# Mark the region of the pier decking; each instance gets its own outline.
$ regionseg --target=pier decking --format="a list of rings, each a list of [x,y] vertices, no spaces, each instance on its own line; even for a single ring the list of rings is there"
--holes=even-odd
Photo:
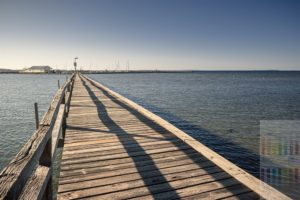
[[[57,199],[260,199],[289,199],[288,197],[246,172],[161,118],[126,98],[81,74],[76,74],[67,88],[73,86],[71,91],[66,93],[66,111],[58,102],[57,106],[61,108],[57,113],[60,118],[59,123],[63,128],[64,141],[61,161]],[[18,178],[0,178],[0,198],[12,197],[16,199],[23,196],[25,200],[50,196],[44,194],[46,183],[36,171],[33,176],[38,178],[31,178],[26,182],[19,182]],[[36,181],[35,191],[45,195],[28,195],[25,191],[29,191],[35,179],[43,181]],[[14,188],[17,183],[24,185],[24,189]],[[52,139],[52,150],[56,148],[56,139]],[[1,173],[7,175],[11,166],[9,166]],[[46,167],[39,162],[40,171]],[[17,191],[18,195],[13,195],[12,191]],[[18,171],[22,171],[27,165],[23,164],[23,168]],[[57,134],[51,134],[58,138]]]
[[[202,198],[215,199],[221,198],[238,199],[259,199],[258,195],[194,149],[171,132],[123,102],[123,98],[119,98],[113,95],[108,91],[83,77],[76,76],[68,119],[62,160],[58,194],[58,199],[75,199],[79,198],[100,199],[127,199],[131,198],[144,199],[171,199],[175,198],[198,199]]]

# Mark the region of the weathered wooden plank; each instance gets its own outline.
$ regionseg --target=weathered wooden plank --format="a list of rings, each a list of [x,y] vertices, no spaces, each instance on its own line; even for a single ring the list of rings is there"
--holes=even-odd
[[[170,133],[165,133],[159,134],[156,132],[150,130],[150,131],[144,130],[146,131],[128,131],[127,130],[128,134],[115,134],[115,132],[108,131],[101,129],[93,129],[85,128],[89,130],[84,130],[83,129],[82,134],[84,137],[81,138],[85,140],[85,136],[88,137],[86,139],[86,140],[99,139],[108,139],[108,138],[112,139],[116,139],[121,138],[119,139],[125,138],[140,137],[149,138],[153,137],[158,138],[162,138],[166,137],[171,138],[171,137],[175,138],[177,137]],[[76,142],[79,140],[80,136],[80,134],[78,134],[75,132],[67,132],[68,136],[71,136],[65,139],[71,143],[72,142]],[[86,133],[86,135],[84,135],[83,133]]]
[[[112,177],[75,182],[74,183],[61,185],[59,193],[70,192],[76,190],[80,190],[92,188],[96,187],[105,186],[108,188],[119,183],[118,190],[121,190],[124,185],[121,184],[125,183],[127,185],[129,184],[131,188],[143,186],[146,184],[149,185],[161,183],[170,180],[175,180],[182,179],[199,175],[210,174],[219,172],[223,171],[217,167],[208,167],[206,168],[196,167],[192,165],[188,165],[184,167],[181,166],[169,168],[169,170],[164,172],[164,177],[157,171],[149,171],[144,173],[143,177],[138,173],[126,174]],[[101,193],[106,193],[105,188],[101,189]],[[116,188],[113,189],[116,191]],[[124,188],[127,189],[129,188]]]
[[[71,159],[77,159],[89,157],[102,156],[125,153],[132,155],[136,152],[148,153],[146,152],[149,150],[156,149],[161,149],[169,147],[179,147],[186,146],[186,144],[181,141],[176,141],[172,142],[168,142],[160,144],[159,147],[155,145],[147,145],[142,147],[138,144],[130,146],[123,146],[122,148],[108,149],[107,150],[99,148],[95,148],[91,150],[80,149],[74,152],[64,153],[63,156],[62,160],[65,161]]]
[[[179,156],[174,156],[174,158],[164,158],[153,160],[155,163],[159,163],[161,169],[166,169],[172,167],[173,170],[179,169],[187,170],[190,168],[204,168],[213,166],[214,165],[210,162],[206,161],[202,161],[191,163],[187,163],[182,160],[188,160],[188,156],[182,155],[177,155]],[[101,168],[97,167],[99,168],[93,168],[97,170],[97,171],[92,173],[101,173],[116,170],[132,169],[134,167],[132,162],[128,163],[126,163],[111,165],[105,165],[101,166]],[[140,168],[141,172],[145,169],[148,175],[152,170],[151,165],[153,165],[153,162],[147,161],[143,161],[138,163],[139,165],[135,167],[149,166],[147,167],[149,168]],[[81,172],[82,169],[89,169],[87,168],[77,168],[79,169],[62,170],[62,172],[66,171],[70,172],[71,171],[76,172]],[[180,163],[175,163],[175,161],[180,161]],[[167,163],[167,165],[163,165],[163,163]],[[195,155],[191,154],[193,155],[188,155],[191,156],[196,156]],[[157,172],[159,171],[155,170],[153,171],[159,173]],[[203,162],[200,165],[199,162]],[[130,174],[135,174],[135,172],[134,172]],[[93,179],[96,177],[90,177]],[[171,162],[173,163],[169,163],[167,162]],[[81,176],[84,177],[86,176]]]
[[[86,140],[97,138],[125,138],[137,136],[138,137],[143,137],[141,136],[148,137],[169,137],[169,139],[172,135],[174,139],[175,138],[177,137],[172,134],[167,132],[163,132],[161,135],[158,131],[148,130],[123,130],[124,132],[122,133],[117,133],[117,131],[106,130],[103,128],[92,128],[88,127],[84,128],[82,127],[78,127],[78,130],[71,132],[69,131],[70,129],[67,130],[67,133],[70,138],[66,138],[70,143],[73,142],[77,142],[79,139],[81,133],[84,136],[82,139],[86,139],[84,138],[87,137]],[[82,128],[81,132],[80,134],[79,132]],[[123,133],[126,131],[127,133],[128,134]]]
[[[220,199],[227,198],[240,195],[245,193],[252,192],[250,189],[241,184],[236,184],[238,185],[235,185],[223,188],[201,193],[197,192],[197,190],[193,190],[190,188],[185,188],[179,191],[182,199],[185,200],[207,199]],[[255,197],[253,194],[252,198],[253,196],[252,200],[255,199],[260,199],[257,193]],[[186,196],[182,194],[184,193],[190,196]],[[195,191],[194,196],[192,191]]]
[[[148,135],[150,136],[144,135],[133,135],[132,137],[128,137],[114,138],[108,137],[104,139],[100,138],[101,139],[83,139],[82,142],[78,141],[68,142],[70,143],[65,143],[66,147],[79,146],[84,144],[82,143],[89,144],[96,144],[111,143],[112,146],[115,144],[113,143],[117,144],[119,142],[125,143],[134,141],[141,142],[145,141],[144,142],[152,140],[161,141],[167,140],[172,138],[176,138],[173,136],[167,136],[169,137],[163,136],[154,136]]]
[[[124,138],[129,137],[142,137],[147,138],[145,137],[162,136],[155,132],[130,132],[129,134],[125,135],[119,135],[111,134],[108,132],[95,132],[91,131],[85,132],[86,131],[78,132],[80,131],[75,132],[71,132],[67,131],[66,133],[68,136],[66,139],[71,142],[75,142],[79,140],[80,137],[84,138],[86,137],[89,139],[104,139],[109,138],[116,139],[124,137]],[[170,134],[162,134],[166,137],[172,138],[176,138],[174,135]]]
[[[13,160],[13,161],[8,164],[0,174],[0,199],[16,199],[19,195],[26,182],[35,168],[33,167],[37,164],[40,157],[41,156],[46,145],[51,136],[50,127],[46,126],[46,127],[43,126],[38,129],[30,139],[24,146]]]
[[[57,146],[58,140],[60,136],[62,131],[62,126],[63,122],[65,115],[64,117],[65,111],[65,104],[61,104],[59,110],[54,127],[52,133],[52,158],[55,154],[55,153]]]
[[[123,147],[122,143],[118,143],[118,145],[110,146],[99,145],[89,146],[84,146],[81,148],[68,149],[64,149],[64,155],[68,155],[80,153],[85,153],[97,151],[119,150],[122,148],[124,148],[125,144]],[[131,148],[139,146],[142,147],[152,146],[166,144],[177,144],[175,143],[180,141],[179,140],[175,138],[169,141],[166,140],[162,141],[154,141],[142,143],[138,143],[134,142],[127,144],[126,143],[126,148]]]
[[[142,145],[144,143],[154,142],[159,141],[164,141],[176,139],[173,136],[169,138],[168,137],[164,138],[160,138],[146,137],[148,138],[140,137],[132,137],[136,140],[132,141],[134,140],[121,141],[117,139],[109,139],[111,138],[106,139],[94,140],[84,141],[80,143],[79,141],[73,143],[65,144],[66,145],[64,147],[66,151],[80,148],[99,147],[111,147],[123,145],[123,144],[126,145],[132,144],[137,142]]]
[[[259,200],[263,199],[259,197],[255,192],[251,191],[249,192],[244,192],[246,193],[231,195],[233,196],[222,198],[225,200],[246,200],[261,199]]]
[[[102,125],[102,122],[98,121],[100,122],[94,122],[95,124],[90,126],[87,124],[79,124],[76,126],[73,125],[73,123],[68,122],[68,127],[70,132],[76,132],[81,131],[83,132],[88,131],[86,132],[92,131],[101,133],[101,131],[116,135],[124,135],[124,131],[128,131],[127,135],[128,134],[130,134],[132,132],[142,133],[143,132],[152,132],[154,133],[161,132],[161,134],[168,134],[169,132],[162,130],[164,129],[159,129],[154,127],[150,128],[146,127],[141,124],[137,124],[137,123],[133,126],[126,125],[122,124],[118,124],[110,125],[108,124]],[[122,127],[122,131],[121,132],[120,127]],[[106,127],[109,126],[109,128]]]
[[[176,193],[173,191],[168,191],[153,195],[141,196],[136,197],[131,199],[135,199],[151,200],[158,199],[172,199],[177,198],[184,199],[184,197],[189,196],[194,194],[199,195],[194,198],[195,199],[219,199],[226,198],[226,196],[232,196],[232,191],[231,193],[230,189],[235,186],[241,185],[239,182],[232,178],[221,178],[214,176],[215,180],[211,181],[207,181],[206,183],[194,184],[188,184],[184,187],[176,189]],[[243,185],[240,190],[247,190]],[[253,198],[252,200],[256,199],[258,200],[260,198]]]
[[[218,173],[225,173],[221,172],[219,168],[209,168],[205,170],[203,169],[199,169],[171,174],[167,174],[163,176],[162,175],[147,178],[143,177],[137,180],[130,181],[125,179],[124,182],[116,183],[108,185],[102,185],[106,183],[101,180],[102,179],[93,182],[93,184],[87,185],[86,181],[76,186],[79,186],[73,190],[69,192],[65,192],[58,195],[80,198],[91,195],[91,196],[108,193],[131,189],[136,188],[148,186],[144,189],[152,185],[162,184],[168,182],[168,183],[181,180],[184,181],[187,179],[192,179],[196,177],[204,176],[208,176],[208,173],[215,174],[215,176],[218,176]],[[111,179],[114,179],[120,181],[119,177],[115,177]],[[230,176],[228,175],[223,177],[226,178]],[[97,185],[100,184],[100,186]]]
[[[74,132],[79,131],[77,130],[84,131],[86,127],[86,129],[91,129],[108,131],[114,132],[118,132],[120,127],[124,127],[126,129],[133,131],[152,131],[157,132],[168,133],[168,132],[161,128],[157,126],[157,127],[154,126],[150,128],[149,125],[145,126],[146,125],[137,122],[136,121],[134,125],[127,125],[123,123],[119,123],[109,124],[108,123],[104,124],[102,122],[104,121],[94,121],[93,124],[90,125],[81,120],[77,122],[70,122],[70,120],[68,120],[68,127],[70,130],[70,132]],[[90,122],[91,122],[91,120],[87,120]],[[109,129],[108,127],[109,125]]]
[[[80,171],[75,171],[77,172],[73,173],[69,171],[61,171],[61,172],[60,176],[62,181],[70,181],[87,179],[88,180],[96,178],[100,178],[109,177],[125,174],[136,173],[143,173],[149,171],[157,170],[158,167],[160,172],[162,172],[167,168],[179,166],[193,165],[193,166],[202,168],[205,167],[213,166],[213,164],[209,161],[204,161],[200,158],[193,161],[189,159],[180,160],[176,161],[165,162],[153,164],[149,164],[145,166],[138,168],[138,169],[134,167],[129,168],[125,168],[121,170],[114,170],[114,166],[110,168],[110,166],[98,168],[89,169],[87,168]]]
[[[162,168],[171,166],[176,165],[182,165],[189,164],[193,163],[199,166],[205,165],[210,165],[209,161],[206,160],[202,157],[198,157],[194,154],[186,156],[176,156],[172,158],[159,159],[153,160],[146,160],[136,163],[132,160],[128,163],[122,163],[111,165],[105,165],[94,167],[96,166],[75,167],[69,168],[68,170],[62,169],[60,173],[64,175],[64,177],[68,176],[72,176],[91,173],[94,173],[110,171],[122,170],[134,168],[138,168],[139,171],[152,170],[150,169]],[[78,164],[81,166],[84,164]],[[92,162],[91,165],[93,164]],[[83,172],[84,169],[84,174]]]
[[[158,149],[150,150],[146,151],[142,151],[130,153],[130,155],[127,153],[123,153],[112,155],[108,155],[100,157],[97,156],[93,157],[82,158],[78,159],[68,160],[62,160],[61,164],[65,165],[68,164],[73,164],[85,162],[91,162],[98,161],[109,160],[119,158],[133,157],[137,156],[141,156],[154,153],[158,153],[175,150],[184,149],[188,149],[191,147],[184,145],[186,146],[173,147],[169,147]]]
[[[100,189],[96,190],[91,189],[84,193],[79,194],[73,193],[65,195],[59,195],[59,199],[63,199],[67,198],[70,199],[81,197],[88,197],[91,199],[95,199],[100,198],[95,195],[99,192],[101,195],[101,199],[126,199],[148,195],[154,196],[154,198],[158,199],[162,192],[170,191],[172,195],[168,195],[172,198],[177,197],[177,193],[175,190],[186,187],[199,184],[205,185],[205,183],[210,183],[212,182],[216,184],[220,184],[219,187],[225,187],[220,183],[214,181],[218,180],[227,179],[228,182],[230,176],[224,172],[220,172],[212,175],[201,175],[193,177],[190,177],[186,179],[170,181],[166,183],[162,183],[151,185],[147,185],[147,187],[127,188],[128,189],[111,193],[102,194]],[[236,182],[233,178],[230,182]],[[119,185],[116,184],[115,188]],[[163,199],[168,199],[167,197]],[[128,184],[129,187],[131,186]]]
[[[117,129],[113,129],[114,124],[110,126],[110,129],[107,128],[107,124],[103,124],[102,121],[99,121],[91,122],[91,120],[87,120],[87,122],[86,122],[83,120],[72,122],[69,119],[68,122],[68,127],[70,132],[75,132],[82,131],[86,130],[82,128],[86,128],[99,130],[112,131]],[[169,133],[160,128],[160,129],[153,127],[150,128],[148,124],[144,123],[140,123],[137,121],[133,121],[130,123],[129,123],[125,121],[123,122],[117,122],[115,123],[116,125],[128,128],[130,128],[131,131],[151,131],[156,132]]]
[[[112,125],[111,122],[113,122],[109,119],[103,118],[99,119],[99,114],[89,115],[81,115],[74,117],[72,112],[72,117],[68,117],[68,125],[69,123],[71,127],[73,125],[72,124],[88,126],[91,126],[96,124],[96,127],[101,126],[105,127],[109,124],[112,129],[118,125],[126,125],[130,127],[132,127],[141,128],[138,126],[142,126],[144,128],[152,130],[152,129],[156,130],[160,130],[164,128],[157,125],[152,125],[152,122],[148,120],[140,121],[139,119],[135,118],[128,118],[130,117],[124,118],[118,118],[108,113],[114,120]],[[130,113],[125,114],[129,116]]]
[[[190,158],[199,157],[199,154],[192,149],[189,149],[185,151],[177,150],[179,151],[173,151],[155,154],[151,155],[152,160],[146,160],[146,156],[135,157],[135,161],[139,163],[136,165],[145,165],[153,161],[155,162],[166,161],[170,161],[185,158]],[[61,167],[61,170],[64,171],[78,169],[83,169],[97,167],[110,166],[110,168],[114,168],[117,166],[122,166],[126,165],[129,166],[134,165],[134,164],[131,157],[126,158],[116,159],[111,160],[107,160],[103,162],[81,163],[69,165],[65,165]]]
[[[21,200],[27,200],[42,199],[44,193],[46,189],[47,183],[51,175],[50,172],[49,168],[44,166],[38,166],[35,172],[30,178],[27,182],[23,189],[22,193],[19,198]]]

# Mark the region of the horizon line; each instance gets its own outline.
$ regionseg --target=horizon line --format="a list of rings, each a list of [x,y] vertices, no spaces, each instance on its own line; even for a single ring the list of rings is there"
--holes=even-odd
[[[113,69],[82,69],[76,71],[90,72],[88,71],[95,72],[256,72],[254,71],[263,72],[286,72],[300,72],[300,69],[173,69],[134,69],[130,70],[122,69],[117,70]],[[14,71],[21,71],[25,68],[21,69],[14,69],[4,68],[0,68],[0,70],[5,71],[3,70]],[[57,69],[51,68],[55,71],[75,71],[72,69]]]

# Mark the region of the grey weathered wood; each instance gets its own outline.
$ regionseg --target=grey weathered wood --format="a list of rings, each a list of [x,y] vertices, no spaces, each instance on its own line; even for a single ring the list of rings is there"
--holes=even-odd
[[[185,200],[205,199],[221,199],[228,198],[237,197],[240,195],[251,192],[253,193],[251,200],[255,199],[259,199],[259,196],[252,191],[248,188],[244,187],[242,184],[238,184],[238,185],[229,186],[229,187],[210,191],[202,193],[198,193],[196,189],[198,188],[194,187],[195,190],[192,189],[194,188],[189,188],[183,189],[179,192],[185,193],[189,196],[183,197],[181,198]],[[244,200],[244,198],[235,198],[238,199],[242,199]]]
[[[238,184],[234,179],[226,179],[226,181],[215,181],[217,180],[221,180],[226,178],[230,178],[230,176],[224,172],[215,173],[214,176],[208,174],[204,175],[196,175],[193,178],[192,176],[185,179],[180,179],[172,181],[170,179],[168,183],[160,183],[152,185],[148,185],[147,187],[131,187],[132,183],[128,182],[118,184],[110,185],[104,189],[112,189],[117,190],[114,192],[103,194],[99,196],[102,192],[98,187],[87,190],[78,191],[81,193],[74,193],[76,192],[71,193],[61,194],[60,199],[64,199],[65,196],[67,199],[74,196],[75,198],[77,195],[80,197],[89,197],[89,199],[127,199],[137,197],[140,199],[144,198],[141,196],[151,195],[151,196],[155,194],[156,199],[171,199],[175,197],[173,191],[171,191],[167,197],[163,198],[159,198],[158,196],[164,196],[159,193],[166,192],[169,190],[169,184],[176,190],[190,186],[202,184],[202,187],[199,187],[198,191],[201,190],[205,191],[211,189],[213,185],[211,183],[217,184],[218,188],[222,188],[223,184],[228,182],[228,184]],[[207,183],[208,187],[204,187]],[[199,174],[202,172],[199,170]],[[149,189],[147,188],[151,188],[151,192]]]
[[[132,167],[136,165],[130,161],[132,161],[133,160],[129,157],[127,158],[118,159],[106,160],[105,162],[83,163],[76,164],[72,165],[65,165],[61,167],[61,171],[72,171],[79,170],[87,168],[91,169],[95,168],[96,169],[100,167],[101,167],[101,169],[109,168],[117,170],[128,167]],[[198,153],[194,153],[196,152],[190,150],[186,150],[185,153],[179,150],[177,151],[165,152],[157,154],[153,154],[152,156],[152,160],[156,163],[165,162],[169,162],[191,158],[197,157],[195,156],[196,154],[198,158]],[[145,160],[145,156],[142,156],[135,160],[139,161],[138,162],[138,165],[152,165],[151,160]]]
[[[148,171],[156,170],[157,167],[161,168],[160,169],[177,166],[193,164],[197,165],[206,166],[212,166],[212,164],[201,157],[197,157],[192,160],[189,158],[175,159],[168,162],[162,162],[158,161],[154,163],[152,162],[146,164],[148,165],[142,166],[140,164],[132,165],[127,165],[123,164],[112,166],[102,166],[99,170],[99,167],[85,167],[83,173],[82,169],[74,170],[65,170],[67,171],[62,170],[60,176],[64,178],[80,175],[92,174],[100,172],[102,177],[110,175],[110,176],[114,176],[119,174],[130,173],[140,172],[140,173]],[[69,165],[63,165],[66,166],[71,166]],[[132,161],[131,164],[133,164]]]
[[[91,175],[94,173],[101,172],[101,177],[106,173],[111,173],[112,171],[116,171],[121,170],[120,174],[121,173],[125,173],[124,171],[130,173],[135,173],[134,167],[139,167],[139,172],[146,171],[145,175],[154,169],[155,169],[153,165],[153,160],[157,168],[159,166],[161,170],[165,168],[171,168],[169,167],[175,168],[179,166],[190,166],[198,168],[203,168],[207,167],[214,166],[211,162],[207,161],[203,158],[197,158],[197,156],[194,152],[194,154],[173,156],[172,158],[167,157],[159,158],[151,160],[140,160],[137,164],[130,162],[120,162],[124,160],[117,159],[115,160],[108,160],[104,163],[98,165],[100,166],[93,165],[93,163],[73,165],[67,165],[61,169],[61,173],[64,178],[69,179],[66,177],[71,177],[75,175],[85,175],[89,174]],[[194,162],[190,162],[190,158],[193,158]],[[83,174],[82,169],[85,169],[85,174]],[[95,174],[95,178],[97,177]]]
[[[42,199],[43,196],[47,186],[48,181],[51,175],[49,168],[49,167],[42,166],[38,166],[35,172],[30,178],[27,182],[23,189],[22,193],[19,198],[21,200],[27,200]]]
[[[139,173],[131,173],[129,174],[123,174],[118,176],[108,177],[96,178],[82,182],[74,182],[76,181],[65,183],[66,184],[61,184],[59,193],[66,192],[76,190],[86,189],[92,187],[98,187],[107,185],[116,184],[120,182],[120,180],[124,180],[123,182],[135,181],[136,182],[131,184],[137,184],[135,183],[141,184],[143,180],[141,180]],[[186,178],[186,176],[195,176],[197,172],[203,174],[221,172],[220,168],[213,166],[203,166],[203,169],[197,165],[189,164],[190,165],[173,166],[175,167],[167,168],[163,169],[166,178],[172,178],[172,180],[183,178]],[[145,181],[151,182],[154,178],[158,178],[158,179],[162,178],[157,171],[149,171],[145,173]]]
[[[106,151],[108,155],[108,153],[115,153],[124,151],[124,149],[122,149],[122,144],[118,144],[120,145],[112,146],[104,146],[98,145],[94,147],[88,148],[86,148],[86,146],[81,147],[83,148],[77,148],[72,150],[64,149],[64,155],[74,155],[78,153],[86,153],[100,151]],[[149,142],[143,143],[143,148],[157,148],[157,145],[162,145],[171,143],[168,141],[153,141]],[[139,145],[135,143],[131,144],[129,143],[127,147],[130,148],[134,148],[138,146],[140,146]],[[176,142],[179,140],[173,139],[175,140],[171,140],[171,141]],[[111,152],[114,151],[116,152]]]
[[[50,136],[50,138],[48,140],[40,157],[39,162],[40,165],[50,167],[52,164],[52,136]]]
[[[104,167],[104,171],[98,170],[93,170],[90,174],[88,170],[87,173],[77,173],[76,175],[61,177],[60,180],[60,186],[64,186],[66,184],[72,184],[76,183],[83,182],[89,183],[91,181],[100,179],[104,180],[109,179],[112,177],[119,177],[115,182],[120,182],[124,179],[124,175],[139,176],[139,179],[141,179],[140,173],[145,173],[144,177],[158,176],[161,173],[165,174],[178,172],[183,171],[187,171],[190,169],[194,169],[214,167],[214,165],[210,162],[205,162],[201,163],[201,166],[196,163],[187,163],[186,160],[176,160],[166,162],[159,162],[160,172],[158,172],[152,165],[146,165],[143,169],[139,171],[135,167],[128,168],[124,168],[124,169],[116,167],[109,170],[109,166]],[[109,182],[106,183],[109,184]]]
[[[49,168],[48,173],[51,174],[50,178],[49,179],[45,179],[46,183],[46,188],[43,197],[44,199],[48,199],[51,200],[52,198],[52,192],[53,194],[52,188],[52,166],[53,162],[52,155],[52,136],[51,136],[48,141],[39,160],[39,165],[44,166]]]
[[[227,196],[233,196],[230,192],[230,188],[239,184],[235,179],[231,178],[225,178],[219,175],[212,177],[211,181],[207,180],[205,182],[204,180],[202,184],[193,184],[193,182],[187,182],[186,187],[180,187],[176,190],[179,197],[182,198],[195,194],[200,194],[198,198],[197,197],[194,199],[201,199],[201,194],[208,194],[207,196],[202,199],[206,199],[221,199]],[[171,192],[170,191],[166,191],[155,195],[155,198],[151,195],[144,196],[140,196],[136,198],[132,198],[134,199],[153,200],[151,199],[173,199],[175,195]],[[242,185],[243,191],[247,189],[243,186]],[[253,199],[259,199],[258,195],[257,197]],[[218,191],[222,193],[215,192]],[[223,197],[222,195],[223,192]]]
[[[133,157],[135,154],[140,155],[142,151],[143,154],[148,153],[148,151],[152,153],[157,151],[158,145],[146,145],[148,146],[143,146],[143,151],[140,146],[131,146],[125,148],[127,149],[122,148],[122,147],[118,149],[107,149],[103,148],[103,150],[96,148],[98,149],[95,148],[91,150],[79,149],[79,150],[72,153],[71,152],[64,154],[64,160],[74,159],[78,159],[88,157],[97,157],[109,155],[114,155],[126,153],[128,151],[132,152],[131,156]],[[181,149],[185,149],[185,147],[189,147],[185,144],[181,142],[183,141],[176,141],[173,143],[168,142],[160,144],[159,147],[161,149],[175,147],[177,148],[175,150]]]
[[[65,105],[63,104],[61,104],[59,110],[54,127],[52,133],[52,157],[54,157],[57,148],[58,140],[63,130],[63,123],[65,119]]]
[[[0,198],[11,199],[16,199],[20,193],[20,192],[33,171],[35,166],[38,162],[39,159],[42,154],[45,147],[51,135],[50,127],[45,127],[43,126],[38,129],[13,160],[13,161],[8,164],[0,174]]]
[[[69,160],[62,160],[62,164],[74,164],[84,162],[92,162],[104,160],[109,159],[124,158],[128,157],[128,154],[126,153],[118,153],[120,154],[103,155],[105,156],[97,157],[92,157],[86,156],[85,158]],[[191,147],[185,146],[181,147],[169,147],[150,150],[144,152],[134,152],[131,154],[130,155],[131,157],[136,156],[141,156],[145,155],[145,152],[148,154],[154,154],[169,151],[181,150],[188,149]]]
[[[34,103],[35,118],[36,129],[40,128],[39,127],[39,119],[38,108],[38,104],[36,103]]]
[[[240,194],[238,194],[228,197],[222,199],[226,200],[224,199],[229,200],[252,200],[257,198],[258,196],[257,194],[252,191],[244,193]]]
[[[66,114],[65,118],[66,118],[69,112],[70,108],[71,93],[70,90],[66,92],[65,99],[65,116]]]
[[[159,184],[157,188],[161,193],[163,186],[163,184],[167,182],[171,183],[176,181],[179,183],[185,182],[185,180],[192,180],[196,177],[201,177],[201,178],[205,177],[207,181],[216,179],[212,176],[207,173],[212,173],[217,177],[218,175],[223,178],[229,178],[230,176],[224,172],[220,172],[220,169],[212,168],[211,170],[207,170],[199,169],[193,170],[186,172],[180,172],[171,174],[167,174],[163,177],[161,176],[157,176],[141,179],[134,180],[130,180],[122,179],[125,181],[121,183],[116,183],[107,185],[101,180],[95,181],[94,184],[87,185],[86,182],[80,184],[82,185],[77,185],[76,191],[73,190],[69,192],[65,192],[61,195],[75,196],[78,198],[80,198],[91,195],[91,196],[121,191],[124,190],[128,190],[127,193],[131,193],[129,189],[135,190],[133,188],[143,187],[145,184],[149,186]],[[111,180],[119,180],[119,177],[112,177]],[[130,199],[130,196],[125,197]],[[148,190],[145,187],[144,190]],[[134,192],[134,190],[133,195],[135,195]]]

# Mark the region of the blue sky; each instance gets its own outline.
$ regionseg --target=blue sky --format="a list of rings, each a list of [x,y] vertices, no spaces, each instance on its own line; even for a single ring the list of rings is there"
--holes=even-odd
[[[131,69],[177,69],[222,70],[277,69],[300,70],[300,1],[280,0],[162,0],[96,0],[26,1],[0,0],[0,68],[21,68],[36,65],[49,65],[55,68],[66,68],[70,69],[75,56],[79,56],[78,65],[85,69],[115,69],[119,61],[121,70],[129,61]]]

